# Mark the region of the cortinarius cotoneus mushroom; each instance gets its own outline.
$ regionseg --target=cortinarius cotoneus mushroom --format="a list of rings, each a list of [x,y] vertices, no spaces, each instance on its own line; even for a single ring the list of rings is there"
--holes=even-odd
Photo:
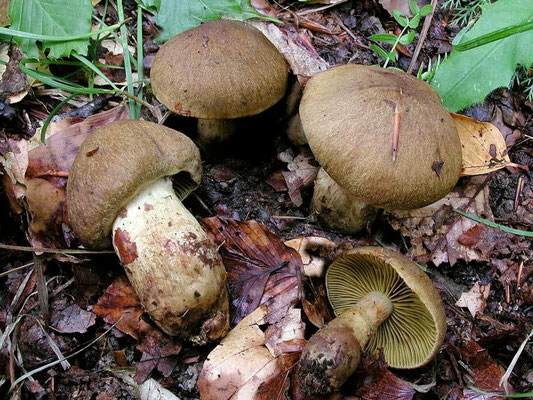
[[[337,317],[316,333],[309,341],[302,352],[300,373],[300,379],[308,392],[326,394],[339,388],[356,370],[362,349],[374,354],[382,347],[386,362],[393,368],[411,369],[425,365],[435,356],[444,338],[446,327],[445,314],[441,298],[429,278],[417,265],[398,253],[378,247],[363,247],[348,251],[335,259],[327,271],[326,282],[328,297]]]
[[[310,79],[305,88],[299,110],[303,129],[314,156],[325,171],[318,174],[312,206],[323,223],[332,228],[351,233],[363,228],[368,217],[372,215],[371,207],[403,210],[423,207],[444,197],[454,186],[459,178],[462,154],[460,140],[453,121],[437,94],[428,84],[400,71],[360,65],[344,65],[319,73]]]
[[[111,236],[113,245],[143,306],[156,324],[166,333],[188,339],[199,344],[223,337],[229,329],[226,272],[214,242],[208,237],[192,214],[182,205],[181,200],[197,187],[201,179],[201,161],[198,149],[190,139],[181,133],[154,123],[143,121],[117,121],[98,129],[84,141],[72,166],[67,186],[67,202],[70,225],[85,246],[96,248],[104,248],[109,245]]]
[[[230,136],[234,130],[234,119],[258,114],[274,105],[283,97],[287,86],[288,70],[284,59],[273,44],[257,29],[242,22],[226,20],[213,20],[179,34],[163,45],[156,56],[151,69],[151,82],[155,97],[169,109],[181,115],[198,118],[198,130],[201,142],[207,144],[223,140]]]

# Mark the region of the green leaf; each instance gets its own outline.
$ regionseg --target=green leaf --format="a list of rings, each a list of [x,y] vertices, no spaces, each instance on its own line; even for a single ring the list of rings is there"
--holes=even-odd
[[[410,20],[409,25],[410,28],[415,29],[417,28],[420,22],[421,16],[417,14]]]
[[[136,0],[137,4],[141,5],[143,8],[150,12],[154,14],[157,13],[160,8],[161,4],[161,0]]]
[[[405,46],[412,43],[415,37],[415,31],[408,31],[410,32],[401,36],[399,43]]]
[[[397,10],[393,10],[393,16],[400,26],[404,27],[408,26],[409,22],[409,19],[401,12]]]
[[[374,51],[381,57],[385,60],[388,58],[388,54],[380,47],[375,44],[371,44],[370,46],[373,51]]]
[[[409,0],[409,7],[410,9],[412,14],[414,15],[418,14],[420,9],[415,0]]]
[[[242,21],[251,18],[261,18],[276,22],[280,22],[279,21],[259,13],[252,7],[249,0],[161,0],[161,5],[158,13],[156,17],[156,23],[164,30],[158,40],[165,41],[178,34],[184,31],[195,27],[206,21],[218,19],[225,17]]]
[[[433,8],[431,4],[427,4],[429,5],[426,5],[420,9],[420,13],[419,13],[421,17],[424,17],[430,14],[433,10]]]
[[[397,36],[393,34],[375,34],[370,36],[370,39],[384,43],[391,44],[395,44],[397,39]]]
[[[73,50],[82,55],[87,55],[89,39],[69,40],[70,37],[89,33],[91,28],[92,0],[17,0],[9,2],[9,15],[11,22],[11,29],[43,35],[65,37],[65,42],[51,42],[43,41],[43,50],[50,49],[49,57],[54,59],[69,56]],[[15,38],[24,53],[29,56],[38,56],[39,50],[34,39]]]
[[[477,103],[481,103],[488,94],[496,88],[508,86],[518,64],[528,67],[533,63],[533,31],[527,31],[463,52],[453,51],[438,69],[431,83],[441,97],[445,106],[451,111],[455,112]],[[509,26],[521,24],[533,18],[533,0],[499,0],[498,2],[482,6],[483,14],[472,28],[463,36],[462,41],[469,41],[486,34]]]
[[[520,230],[508,227],[494,222],[477,216],[473,214],[464,212],[461,210],[453,209],[453,211],[463,216],[473,220],[479,223],[482,223],[492,228],[495,228],[511,234],[528,237],[533,237],[533,232],[529,231]]]

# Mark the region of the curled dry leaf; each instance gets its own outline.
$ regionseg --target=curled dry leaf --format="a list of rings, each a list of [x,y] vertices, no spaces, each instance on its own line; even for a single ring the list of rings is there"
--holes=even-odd
[[[276,399],[278,396],[268,397],[273,393],[282,393],[279,398],[283,398],[289,380],[288,375],[298,358],[303,343],[293,346],[295,338],[303,338],[303,328],[297,310],[292,309],[287,314],[287,318],[280,321],[272,331],[275,334],[268,336],[268,328],[266,334],[258,327],[266,318],[268,311],[265,306],[261,306],[239,322],[239,323],[208,356],[198,379],[198,389],[203,400]],[[274,356],[265,345],[265,340],[276,338],[274,347],[278,355]],[[286,343],[282,337],[288,334]],[[286,354],[285,350],[292,351]],[[279,332],[283,333],[280,337]]]
[[[142,315],[144,311],[133,288],[125,276],[120,276],[111,284],[93,307],[93,312],[109,324],[116,324],[116,328],[136,339],[138,343],[136,348],[143,353],[140,360],[136,366],[137,372],[135,376],[136,381],[140,383],[147,379],[153,369],[157,368],[165,377],[170,376],[177,362],[176,355],[181,351],[181,345],[163,333],[157,328],[143,319]]]
[[[319,167],[309,163],[315,159],[310,152],[303,152],[294,157],[288,152],[282,152],[277,156],[281,161],[286,162],[288,171],[282,171],[282,175],[285,181],[289,196],[292,202],[298,207],[302,205],[303,201],[301,193],[301,190],[312,185],[317,174]],[[272,183],[271,185],[277,190],[275,186]]]
[[[464,292],[459,299],[455,304],[456,306],[461,307],[466,307],[469,311],[473,318],[479,315],[483,314],[484,310],[486,306],[486,301],[489,295],[490,291],[490,283],[487,285],[481,285],[477,281],[474,286],[467,292]]]
[[[496,126],[487,122],[481,122],[471,118],[458,114],[450,113],[455,122],[461,142],[463,154],[461,176],[485,174],[503,168],[510,163],[510,159],[507,153],[507,147],[503,136]]]
[[[312,45],[309,37],[308,37],[305,28],[297,32],[278,27],[276,24],[262,21],[247,21],[261,31],[276,47],[285,58],[293,72],[297,76],[300,83],[305,83],[312,76],[321,71],[326,70],[329,66],[327,62],[320,57]]]
[[[477,176],[462,181],[444,198],[424,208],[404,211],[392,211],[387,215],[394,229],[400,230],[403,235],[411,238],[411,246],[409,250],[409,256],[424,264],[431,260],[436,266],[448,261],[452,266],[460,259],[467,261],[488,261],[495,246],[503,245],[501,232],[491,238],[485,239],[481,248],[476,248],[478,242],[471,236],[472,242],[466,239],[475,232],[469,231],[478,223],[451,211],[454,208],[493,220],[493,216],[489,203],[489,192],[486,177]]]
[[[227,271],[230,300],[230,314],[232,323],[236,324],[261,304],[265,305],[267,309],[265,322],[274,323],[283,318],[290,305],[296,303],[300,298],[302,265],[298,253],[284,244],[279,237],[269,231],[267,227],[254,221],[243,222],[230,219],[223,219],[219,217],[205,218],[201,223],[220,248],[220,252]]]
[[[319,252],[322,248],[331,251],[336,248],[336,244],[326,238],[310,236],[311,237],[302,237],[286,241],[285,244],[290,247],[295,249],[300,255],[304,269],[305,275],[311,277],[323,277],[326,269],[326,259],[318,255],[310,253],[313,251]]]

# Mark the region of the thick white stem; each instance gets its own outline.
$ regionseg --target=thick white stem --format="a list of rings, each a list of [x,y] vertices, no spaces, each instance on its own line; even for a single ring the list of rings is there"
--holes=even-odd
[[[184,207],[173,191],[170,179],[163,178],[147,186],[125,207],[115,221],[113,227],[113,245],[142,304],[156,324],[168,334],[190,339],[195,342],[200,343],[222,337],[228,330],[228,310],[227,295],[225,286],[226,274],[223,264],[213,241],[208,237],[192,214]]]
[[[205,145],[214,144],[225,141],[235,132],[236,128],[236,119],[199,119],[197,128],[199,136],[200,141]]]

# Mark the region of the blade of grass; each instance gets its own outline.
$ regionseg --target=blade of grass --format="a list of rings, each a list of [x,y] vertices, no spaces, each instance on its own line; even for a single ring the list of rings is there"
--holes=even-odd
[[[89,60],[75,52],[73,52],[72,56],[77,59],[90,69],[92,71],[98,75],[108,84],[114,89],[119,90],[117,86],[104,74],[91,62]]]
[[[52,118],[59,112],[64,105],[68,103],[71,99],[77,95],[76,93],[73,93],[62,101],[56,106],[45,120],[41,129],[41,133],[40,138],[41,142],[45,142],[46,135],[46,131],[50,123]]]
[[[144,58],[143,49],[143,43],[142,20],[142,8],[139,4],[137,11],[137,55],[138,61],[137,65],[138,81],[143,81],[144,77],[144,71],[143,56]],[[143,98],[143,89],[144,85],[141,83],[139,88],[138,97]],[[140,117],[141,113],[141,105],[137,103],[137,116]]]
[[[529,398],[533,397],[533,392],[522,393],[514,394],[508,394],[506,395],[498,393],[492,393],[484,391],[474,387],[474,386],[469,385],[468,388],[478,393],[496,398]]]
[[[18,37],[42,41],[53,42],[65,42],[77,40],[90,38],[97,34],[113,31],[119,28],[128,21],[122,21],[121,23],[112,25],[101,29],[96,31],[92,31],[85,34],[68,36],[56,36],[36,34],[22,31],[15,30],[10,28],[6,28],[0,27],[0,34],[4,34],[8,35],[12,37]]]
[[[135,95],[134,91],[131,65],[130,56],[128,45],[127,34],[127,28],[124,24],[120,26],[121,38],[121,43],[123,50],[124,61],[125,71],[127,83],[127,92],[132,95]],[[124,20],[124,13],[123,4],[122,0],[117,0],[117,8],[119,20],[121,24]],[[130,99],[129,103],[130,113],[130,119],[138,119],[137,112],[134,102]]]
[[[533,29],[533,21],[526,21],[526,22],[497,30],[493,32],[488,33],[476,38],[463,43],[457,44],[454,48],[460,52],[472,49],[507,37]]]
[[[511,234],[523,236],[528,237],[533,237],[533,232],[521,230],[516,229],[505,226],[483,218],[477,216],[473,214],[467,213],[457,209],[453,209],[453,211],[463,216],[473,220],[477,222],[482,223],[492,228],[499,229],[503,231]]]

